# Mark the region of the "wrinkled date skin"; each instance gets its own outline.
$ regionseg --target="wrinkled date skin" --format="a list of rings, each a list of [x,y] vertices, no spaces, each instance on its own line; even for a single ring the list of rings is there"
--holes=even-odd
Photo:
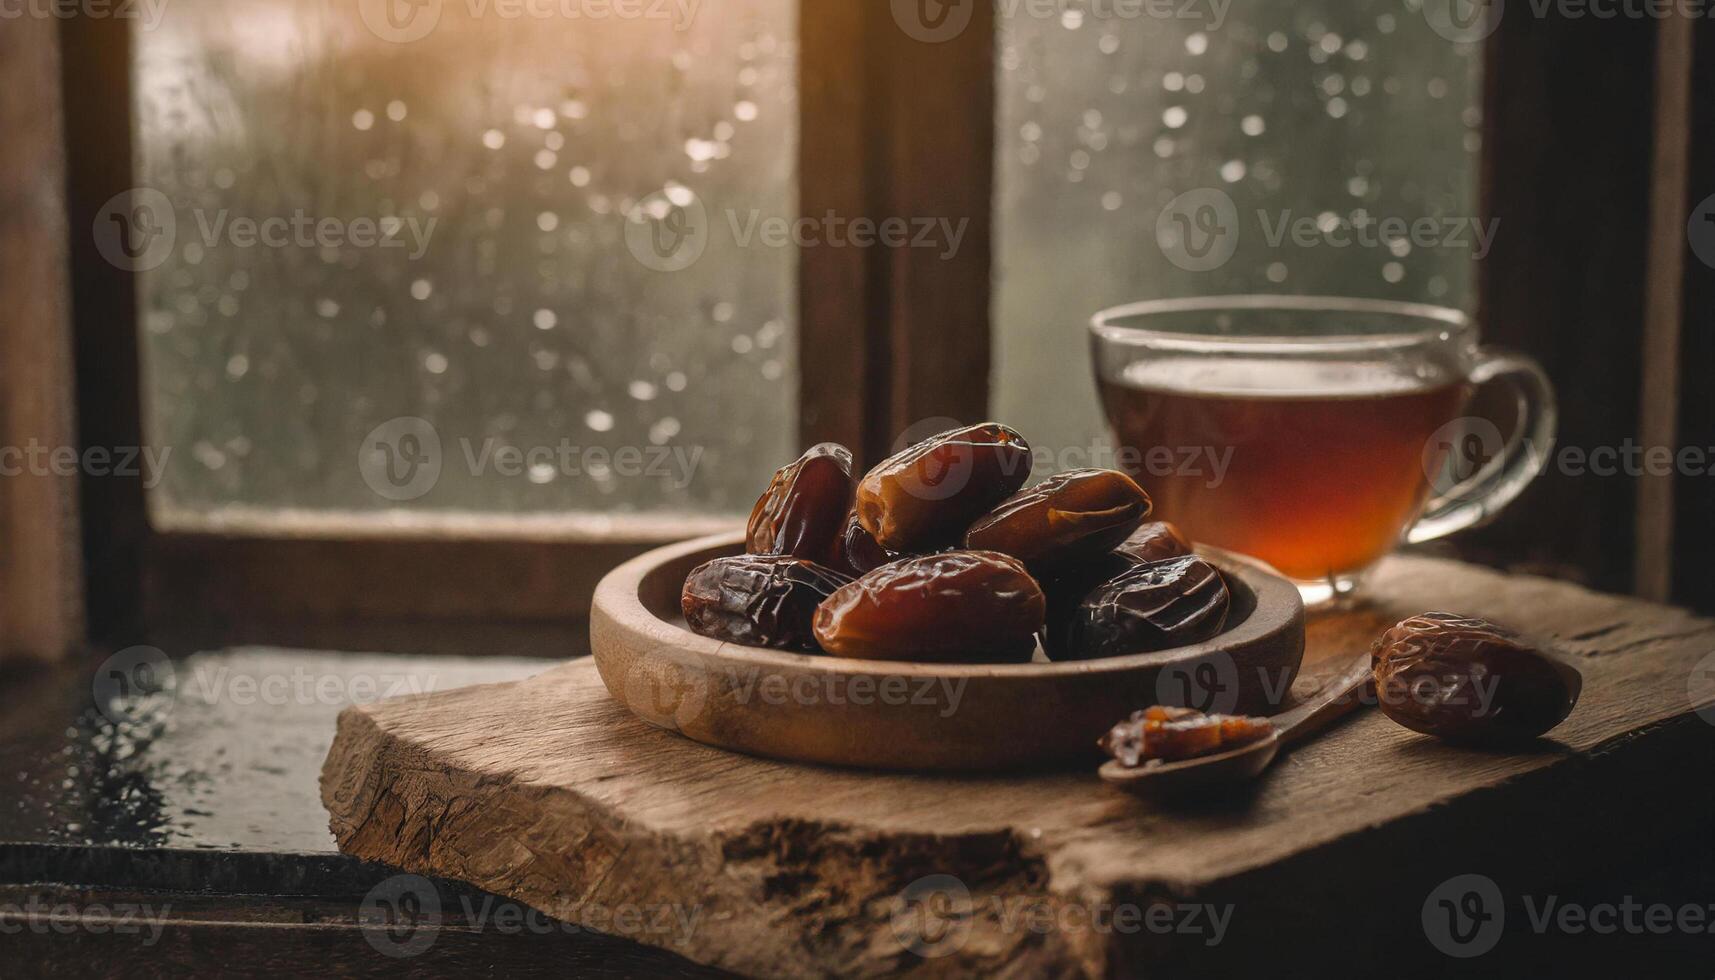
[[[848,449],[835,443],[822,443],[811,448],[801,458],[775,472],[770,484],[753,508],[747,527],[747,553],[759,555],[784,555],[808,559],[826,565],[838,566],[845,520],[854,495],[853,459]]]
[[[1052,659],[1070,659],[1061,652],[1071,649],[1071,642],[1067,632],[1073,616],[1086,597],[1098,587],[1143,564],[1191,555],[1191,547],[1177,527],[1170,522],[1156,521],[1143,524],[1112,552],[1078,563],[1070,564],[1057,574],[1041,580],[1047,601],[1044,644]]]
[[[1072,643],[1069,631],[1074,617],[1084,601],[1095,589],[1147,562],[1126,550],[1120,549],[1069,568],[1061,574],[1041,580],[1046,599],[1044,646],[1050,658],[1057,660],[1077,659],[1070,654]]]
[[[1105,555],[1126,540],[1148,516],[1153,506],[1149,497],[1129,476],[1116,470],[1082,469],[1060,473],[1011,497],[975,523],[965,535],[964,545],[971,549],[996,551],[1018,557],[1034,574],[1045,574]]]
[[[1554,728],[1569,715],[1581,691],[1582,675],[1569,664],[1510,631],[1487,621],[1434,611],[1405,620],[1383,633],[1372,649],[1377,695],[1383,713],[1406,728],[1455,742],[1496,744],[1529,740]]]
[[[1020,488],[1028,478],[1032,462],[1030,448],[1018,432],[995,422],[946,432],[911,447],[880,463],[863,478],[856,491],[856,514],[863,527],[884,549],[899,553],[920,553],[957,543],[971,524]]]
[[[1031,658],[1044,614],[1044,597],[1037,583],[1017,560],[997,553],[957,551],[900,560],[877,569],[836,591],[815,611],[815,636],[825,651],[836,656],[873,660],[966,663],[1024,662]]]
[[[834,566],[855,576],[859,576],[904,556],[885,550],[862,525],[853,513],[848,519],[841,542],[840,559]]]
[[[1065,630],[1065,641],[1049,652],[1058,659],[1085,660],[1159,651],[1201,642],[1222,632],[1231,603],[1230,591],[1219,571],[1195,555],[1141,564],[1096,588],[1079,604]]]
[[[716,559],[694,569],[685,581],[680,606],[692,631],[715,639],[747,645],[814,652],[818,649],[814,637],[813,622],[818,605],[852,580],[848,576],[803,559],[786,556],[741,556]]]
[[[1164,521],[1156,521],[1143,524],[1115,549],[1145,562],[1165,560],[1192,554],[1192,548],[1183,535],[1174,524]]]

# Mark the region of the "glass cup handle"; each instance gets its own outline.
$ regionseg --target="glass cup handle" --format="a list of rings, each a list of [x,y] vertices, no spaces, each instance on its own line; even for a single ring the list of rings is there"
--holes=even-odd
[[[1407,542],[1421,544],[1482,523],[1511,503],[1545,468],[1551,456],[1557,429],[1558,411],[1554,390],[1546,373],[1535,360],[1520,354],[1485,347],[1477,353],[1477,363],[1468,377],[1475,386],[1504,381],[1516,391],[1519,425],[1504,442],[1497,426],[1485,418],[1460,418],[1440,429],[1425,448],[1425,462],[1437,493],[1427,504],[1425,512],[1406,534]],[[1455,483],[1447,465],[1430,466],[1437,459],[1446,460],[1450,454],[1456,464],[1460,453],[1480,448],[1489,461],[1475,472]]]

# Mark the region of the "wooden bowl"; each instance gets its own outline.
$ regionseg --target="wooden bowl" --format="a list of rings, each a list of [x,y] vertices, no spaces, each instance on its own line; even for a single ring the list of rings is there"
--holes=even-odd
[[[701,742],[763,757],[885,770],[996,771],[1087,765],[1100,758],[1096,740],[1131,711],[1159,702],[1208,709],[1271,715],[1289,691],[1304,652],[1304,609],[1296,587],[1255,562],[1214,551],[1205,555],[1224,571],[1234,599],[1226,631],[1209,642],[1167,651],[1082,662],[1017,664],[961,665],[879,662],[779,651],[718,641],[689,632],[679,609],[683,581],[690,570],[709,559],[740,553],[743,534],[730,533],[655,549],[613,570],[599,584],[592,604],[591,639],[594,658],[608,691],[640,718]]]

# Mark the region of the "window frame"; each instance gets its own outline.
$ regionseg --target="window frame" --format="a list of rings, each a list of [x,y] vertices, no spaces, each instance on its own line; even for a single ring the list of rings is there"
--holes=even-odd
[[[1676,111],[1673,82],[1686,69],[1672,39],[1687,30],[1708,38],[1715,28],[1707,18],[1692,23],[1677,8],[1666,18],[1589,19],[1552,4],[1544,17],[1522,11],[1503,18],[1484,51],[1481,207],[1485,219],[1501,222],[1493,249],[1478,268],[1478,314],[1486,342],[1528,351],[1544,365],[1560,393],[1560,446],[1590,451],[1646,439],[1672,445],[1681,435],[1658,421],[1680,397],[1658,372],[1664,359],[1686,373],[1689,332],[1663,329],[1667,318],[1688,323],[1693,306],[1678,307],[1685,290],[1659,263],[1689,253],[1683,200],[1685,133],[1695,119],[1712,119],[1715,101]],[[1601,590],[1685,601],[1696,598],[1687,579],[1669,580],[1660,572],[1673,561],[1661,548],[1688,555],[1715,542],[1676,532],[1676,499],[1698,491],[1683,476],[1649,480],[1579,476],[1552,465],[1498,520],[1443,546],[1460,557],[1579,581]]]
[[[60,74],[57,27],[50,19],[25,17],[0,20],[0,131],[9,134],[0,143],[0,297],[4,297],[6,314],[0,329],[0,447],[24,447],[34,440],[46,446],[73,445],[76,439],[72,411],[72,355],[67,325],[70,299],[66,277],[66,230],[58,196],[64,180],[63,123],[57,92]],[[21,473],[0,477],[0,658],[56,659],[79,647],[84,637],[82,578],[79,545],[77,481],[72,477]]]

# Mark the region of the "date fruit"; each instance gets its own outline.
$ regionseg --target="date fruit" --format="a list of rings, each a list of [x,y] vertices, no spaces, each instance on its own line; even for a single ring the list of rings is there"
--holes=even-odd
[[[1035,649],[1035,635],[1043,623],[1044,597],[1037,583],[1017,560],[995,552],[956,551],[905,559],[881,567],[840,588],[815,611],[814,633],[823,650],[836,656],[874,660],[961,663],[1021,662],[1029,660]]]
[[[695,568],[685,580],[680,606],[692,631],[711,638],[753,646],[816,651],[813,623],[818,605],[851,581],[850,577],[807,560],[786,556],[743,555],[713,560]]]
[[[1070,628],[1074,614],[1094,590],[1146,562],[1123,548],[1068,568],[1056,576],[1040,579],[1046,599],[1044,646],[1049,657],[1054,660],[1077,659],[1067,653],[1071,648]]]
[[[971,524],[1020,488],[1028,478],[1032,460],[1029,446],[1017,431],[997,423],[986,423],[946,432],[919,443],[883,461],[865,475],[856,490],[856,514],[863,527],[886,550],[901,553],[920,553],[957,543]]]
[[[1042,579],[1047,605],[1044,645],[1051,659],[1074,659],[1064,654],[1072,647],[1068,632],[1073,615],[1087,596],[1098,587],[1143,564],[1191,555],[1192,549],[1176,526],[1169,522],[1157,521],[1143,524],[1112,552],[1068,567],[1057,575]]]
[[[854,513],[849,516],[841,541],[840,558],[835,567],[859,576],[890,562],[902,557],[883,548],[861,524]]]
[[[1116,470],[1082,469],[1060,473],[1010,497],[969,528],[963,541],[966,548],[1001,552],[1019,558],[1034,574],[1045,574],[1099,557],[1113,550],[1140,526],[1152,509],[1151,499],[1129,476]]]
[[[1135,557],[1142,561],[1158,561],[1192,554],[1192,548],[1175,525],[1165,521],[1156,521],[1143,524],[1115,550]]]
[[[1514,632],[1487,621],[1443,612],[1432,612],[1406,619],[1384,633],[1371,650],[1381,711],[1404,727],[1455,742],[1500,743],[1528,740],[1549,731],[1568,716],[1581,692],[1582,676],[1574,667]]]
[[[1065,630],[1064,641],[1049,652],[1058,659],[1085,660],[1159,651],[1201,642],[1218,634],[1224,627],[1231,602],[1230,592],[1220,572],[1201,558],[1188,556],[1139,565],[1098,587],[1079,604]]]
[[[1138,712],[1113,727],[1099,742],[1100,747],[1127,768],[1136,768],[1151,760],[1175,761],[1233,750],[1269,737],[1274,731],[1273,723],[1267,718],[1206,714],[1192,709],[1157,705]]]
[[[747,553],[759,555],[784,555],[807,559],[826,565],[837,565],[845,519],[851,507],[854,490],[851,452],[837,443],[822,443],[811,448],[799,459],[777,471],[750,515],[747,530]]]

